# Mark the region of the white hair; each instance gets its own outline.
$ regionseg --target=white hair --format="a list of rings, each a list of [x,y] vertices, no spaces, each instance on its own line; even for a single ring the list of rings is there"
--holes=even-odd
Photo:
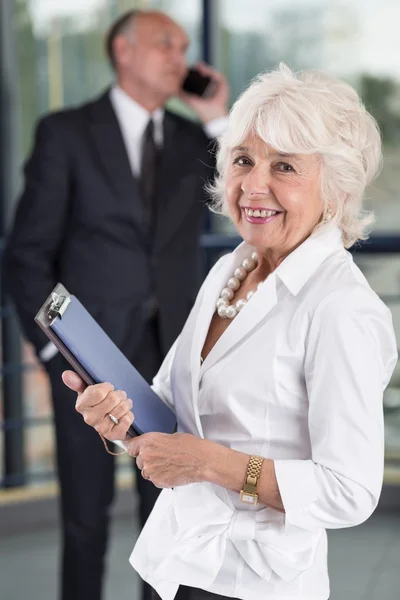
[[[279,152],[295,154],[315,154],[321,158],[320,175],[322,218],[317,228],[325,225],[331,215],[330,223],[335,223],[342,229],[344,247],[349,247],[357,241],[368,238],[368,230],[374,221],[374,215],[362,210],[363,196],[366,187],[379,172],[382,160],[380,131],[375,120],[367,111],[355,90],[349,85],[323,72],[310,70],[295,74],[282,62],[278,69],[271,72],[258,75],[236,101],[230,113],[227,131],[218,140],[217,164],[218,176],[208,189],[213,199],[210,208],[215,212],[227,214],[225,198],[225,183],[227,160],[233,147],[241,145],[249,134],[253,133]]]

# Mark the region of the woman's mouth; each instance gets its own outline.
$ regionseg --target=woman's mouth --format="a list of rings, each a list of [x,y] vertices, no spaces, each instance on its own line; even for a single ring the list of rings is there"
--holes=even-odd
[[[260,209],[242,208],[245,215],[246,220],[251,223],[256,224],[264,224],[269,222],[281,213],[283,211],[278,211],[270,209],[258,208]]]

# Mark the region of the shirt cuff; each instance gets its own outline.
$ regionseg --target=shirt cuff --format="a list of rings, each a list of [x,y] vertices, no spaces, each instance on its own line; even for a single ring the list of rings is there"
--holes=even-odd
[[[285,526],[287,530],[290,525],[295,525],[307,529],[315,530],[315,524],[310,516],[308,512],[310,505],[317,501],[319,495],[317,482],[315,476],[315,464],[310,460],[274,460],[275,473],[281,498],[285,511]]]
[[[223,134],[226,130],[228,126],[228,116],[219,117],[214,119],[203,125],[206,135],[210,138],[216,138]]]
[[[48,342],[42,349],[39,353],[39,357],[41,361],[45,363],[50,361],[58,352],[58,351],[57,347],[52,343],[54,342]]]
[[[116,440],[112,442],[114,443],[114,444],[126,451],[127,451],[123,441],[117,440]]]

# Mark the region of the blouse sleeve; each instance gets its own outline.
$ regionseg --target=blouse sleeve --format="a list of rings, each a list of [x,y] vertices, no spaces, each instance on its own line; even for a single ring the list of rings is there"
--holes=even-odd
[[[305,379],[309,403],[309,427],[312,455],[310,460],[276,460],[274,464],[279,488],[286,515],[286,526],[294,525],[311,530],[322,528],[341,528],[359,524],[368,518],[376,507],[382,487],[384,458],[383,392],[389,381],[397,360],[397,349],[390,310],[375,295],[361,285],[344,295],[336,292],[330,295],[318,306],[311,323],[305,353]]]

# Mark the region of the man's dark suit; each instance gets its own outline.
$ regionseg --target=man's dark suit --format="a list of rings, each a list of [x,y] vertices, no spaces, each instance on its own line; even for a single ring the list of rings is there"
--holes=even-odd
[[[5,252],[6,285],[14,300],[25,334],[39,352],[48,341],[32,319],[58,280],[77,296],[131,361],[136,362],[146,378],[155,374],[161,360],[181,330],[198,290],[200,271],[198,239],[204,216],[204,182],[213,175],[208,139],[200,126],[166,111],[164,121],[164,134],[153,237],[145,231],[138,181],[133,177],[119,126],[107,92],[100,99],[78,108],[50,115],[40,121],[32,154],[25,167],[25,187]],[[99,600],[109,512],[113,494],[114,460],[105,451],[99,437],[74,410],[75,395],[62,384],[60,374],[67,366],[59,355],[46,365],[52,382],[59,472],[61,482],[64,541],[63,572],[63,599],[68,600]],[[149,322],[149,306],[153,296],[158,302],[158,320]],[[148,486],[149,506],[154,499],[154,487],[138,477],[138,483]],[[142,511],[142,520],[146,516],[146,506]]]

